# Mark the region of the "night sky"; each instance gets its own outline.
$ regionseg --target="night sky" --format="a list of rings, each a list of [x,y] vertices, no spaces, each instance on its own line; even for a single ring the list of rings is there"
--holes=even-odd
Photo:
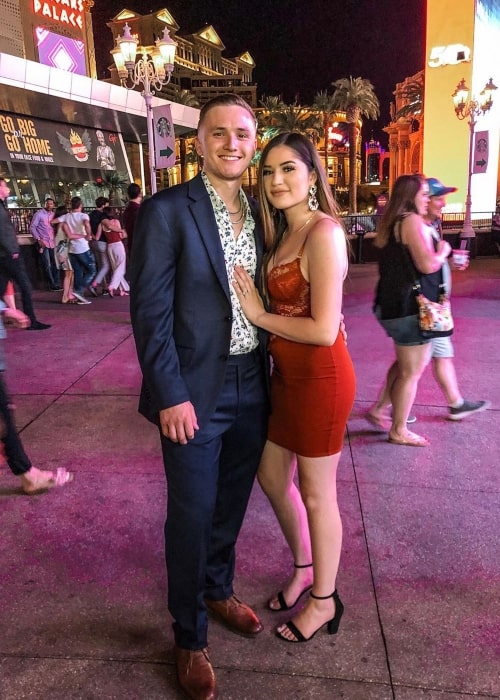
[[[296,96],[301,105],[311,104],[318,90],[331,90],[331,83],[337,79],[350,76],[368,78],[373,83],[381,104],[381,117],[377,123],[366,123],[364,137],[369,137],[371,131],[387,145],[387,136],[379,129],[389,122],[389,106],[396,83],[424,68],[425,48],[425,0],[314,0],[166,0],[95,0],[93,18],[99,77],[110,77],[106,69],[112,60],[109,51],[112,47],[111,33],[104,24],[125,7],[143,14],[167,7],[180,26],[180,35],[192,33],[211,23],[226,47],[224,57],[231,58],[248,50],[257,64],[253,76],[258,85],[258,96],[280,94],[287,103],[292,103]]]

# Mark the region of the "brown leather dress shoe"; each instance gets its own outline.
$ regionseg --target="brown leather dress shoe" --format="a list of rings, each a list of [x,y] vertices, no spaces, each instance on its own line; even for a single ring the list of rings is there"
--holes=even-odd
[[[214,672],[208,656],[208,649],[196,650],[185,649],[175,646],[174,649],[178,680],[181,687],[188,697],[192,700],[216,700],[219,696]]]
[[[205,603],[208,610],[215,614],[230,630],[238,634],[248,637],[254,637],[263,630],[263,625],[257,616],[251,608],[242,602],[233,595],[228,599],[217,601],[205,599]]]

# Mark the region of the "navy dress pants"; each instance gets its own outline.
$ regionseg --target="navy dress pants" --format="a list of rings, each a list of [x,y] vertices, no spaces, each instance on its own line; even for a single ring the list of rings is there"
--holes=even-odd
[[[187,445],[179,445],[161,436],[162,448],[167,481],[167,516],[165,528],[165,540],[168,586],[168,608],[174,619],[175,644],[185,649],[198,650],[207,646],[207,617],[204,599],[221,600],[232,596],[235,561],[235,546],[245,513],[267,434],[268,402],[265,371],[257,351],[245,355],[231,356],[228,362],[224,386],[218,400],[217,408],[208,425],[204,426]]]

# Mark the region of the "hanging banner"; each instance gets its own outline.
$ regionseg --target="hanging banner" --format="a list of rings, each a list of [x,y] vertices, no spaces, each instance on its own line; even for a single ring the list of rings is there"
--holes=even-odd
[[[160,105],[153,108],[153,117],[155,142],[156,164],[157,169],[173,167],[176,161],[175,144],[175,137],[170,105]]]
[[[474,133],[474,143],[473,166],[472,173],[474,174],[485,173],[487,169],[488,164],[489,146],[488,131],[482,131]]]
[[[30,117],[24,117],[0,112],[0,159],[12,162],[77,167],[100,170],[127,172],[127,167],[121,143],[118,134],[93,128],[61,123],[50,122]]]

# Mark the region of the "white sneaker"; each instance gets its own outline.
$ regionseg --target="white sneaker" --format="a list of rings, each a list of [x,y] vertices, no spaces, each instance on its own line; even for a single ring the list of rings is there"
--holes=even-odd
[[[73,291],[74,296],[76,297],[78,305],[79,304],[91,304],[92,302],[84,297],[84,296],[80,294],[75,291]]]

